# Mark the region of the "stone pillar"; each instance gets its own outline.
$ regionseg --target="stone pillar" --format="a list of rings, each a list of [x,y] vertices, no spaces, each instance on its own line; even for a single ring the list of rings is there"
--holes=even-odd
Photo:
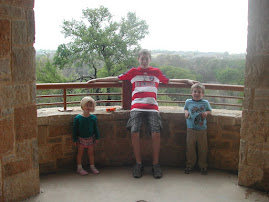
[[[248,27],[248,36],[247,61],[245,75],[245,96],[243,106],[242,121],[239,159],[239,185],[256,188],[265,191],[269,191],[269,0],[249,0]]]
[[[38,193],[40,189],[39,180],[38,152],[37,135],[37,117],[35,99],[36,94],[35,87],[35,51],[33,47],[35,33],[34,26],[34,13],[33,8],[34,4],[34,0],[0,0],[0,201],[15,201],[22,200]]]

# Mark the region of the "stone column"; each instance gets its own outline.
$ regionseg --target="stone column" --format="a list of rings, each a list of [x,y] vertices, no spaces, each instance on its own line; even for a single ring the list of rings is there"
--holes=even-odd
[[[34,13],[33,8],[34,4],[34,0],[0,0],[0,201],[15,201],[22,200],[38,193],[40,189],[39,180],[38,154],[37,133],[37,119],[35,99],[36,94],[35,87],[35,51],[33,47],[35,31],[34,28]]]
[[[240,147],[239,178],[239,185],[256,188],[265,191],[269,191],[269,0],[249,0],[248,27],[248,36],[247,61],[245,75],[245,96],[243,106],[242,121]]]

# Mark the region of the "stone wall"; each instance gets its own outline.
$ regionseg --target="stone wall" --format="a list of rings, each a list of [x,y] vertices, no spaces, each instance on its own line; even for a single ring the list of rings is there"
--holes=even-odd
[[[239,166],[239,185],[257,188],[258,189],[269,191],[269,0],[249,0],[248,35],[247,62],[245,76],[245,96],[243,106],[243,112],[242,117],[240,161]]]
[[[52,109],[38,109],[38,136],[40,173],[45,173],[59,171],[63,169],[74,169],[76,165],[76,148],[72,142],[72,126],[74,117],[81,112],[77,107],[73,112],[60,112],[56,108]],[[234,171],[238,170],[241,115],[241,111],[218,110],[214,110],[212,116],[208,117],[208,133],[209,153],[208,157],[209,167],[225,170]],[[124,111],[118,110],[113,113],[108,113],[101,109],[95,111],[96,116],[97,114],[101,138],[100,142],[96,147],[95,161],[98,166],[130,166],[135,162],[131,145],[130,132],[126,130],[125,126],[129,117],[129,111]],[[161,115],[164,127],[161,133],[161,144],[160,161],[162,165],[184,167],[185,163],[185,157],[186,125],[183,110],[182,108],[175,108],[171,109],[161,109]],[[148,130],[144,127],[141,133],[141,149],[143,161],[147,165],[151,165],[152,157],[151,137]],[[84,164],[88,164],[87,154],[85,153]]]
[[[35,98],[36,94],[35,89],[35,51],[33,47],[35,30],[34,29],[34,11],[33,13],[34,0],[0,0],[0,201],[18,201],[39,193],[38,145],[37,140],[37,124]]]

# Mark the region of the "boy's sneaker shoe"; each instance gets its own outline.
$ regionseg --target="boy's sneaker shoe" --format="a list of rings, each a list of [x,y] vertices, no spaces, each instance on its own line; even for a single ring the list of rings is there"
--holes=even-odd
[[[142,177],[144,168],[143,165],[143,163],[137,164],[139,163],[136,163],[133,168],[133,176],[134,178],[138,178]]]
[[[152,168],[153,177],[157,179],[163,178],[161,177],[163,176],[161,168],[159,164],[155,164],[157,165],[153,165]]]
[[[184,170],[185,175],[186,174],[190,174],[192,169],[190,167],[186,167]]]
[[[208,173],[206,168],[202,168],[201,171],[202,176],[203,175],[207,175]]]
[[[77,174],[78,173],[83,176],[86,175],[88,175],[88,172],[83,169],[79,169],[81,170],[77,170]]]

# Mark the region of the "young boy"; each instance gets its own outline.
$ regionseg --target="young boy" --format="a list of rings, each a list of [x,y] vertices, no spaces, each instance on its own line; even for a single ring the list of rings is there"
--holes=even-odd
[[[203,99],[202,99],[204,95],[205,91],[205,87],[200,83],[196,83],[191,87],[192,95],[192,99],[187,99],[184,106],[185,116],[187,124],[187,150],[186,155],[187,161],[185,171],[184,169],[185,174],[190,174],[192,169],[196,163],[197,157],[198,152],[198,164],[201,170],[201,174],[206,175],[207,173],[207,153],[208,149],[207,142],[207,123],[206,119],[207,115],[211,114],[212,109],[208,101]],[[196,154],[196,147],[197,146],[198,151]]]
[[[146,118],[146,119],[151,131],[153,145],[153,163],[152,170],[154,178],[158,179],[162,177],[162,171],[159,164],[160,139],[161,119],[159,113],[157,99],[156,101],[158,87],[160,82],[167,84],[169,82],[174,82],[187,83],[192,85],[194,81],[186,79],[169,79],[157,68],[150,67],[149,64],[151,60],[151,54],[148,50],[144,49],[139,52],[138,57],[138,61],[140,65],[138,68],[133,68],[121,75],[114,77],[110,77],[93,79],[88,81],[89,83],[94,82],[98,82],[107,81],[107,82],[123,80],[129,80],[132,85],[132,99],[130,117],[126,126],[131,132],[131,138],[133,147],[133,151],[135,156],[136,162],[133,169],[133,177],[138,178],[142,177],[143,173],[143,166],[141,158],[140,149],[140,137],[139,135],[143,119]]]

